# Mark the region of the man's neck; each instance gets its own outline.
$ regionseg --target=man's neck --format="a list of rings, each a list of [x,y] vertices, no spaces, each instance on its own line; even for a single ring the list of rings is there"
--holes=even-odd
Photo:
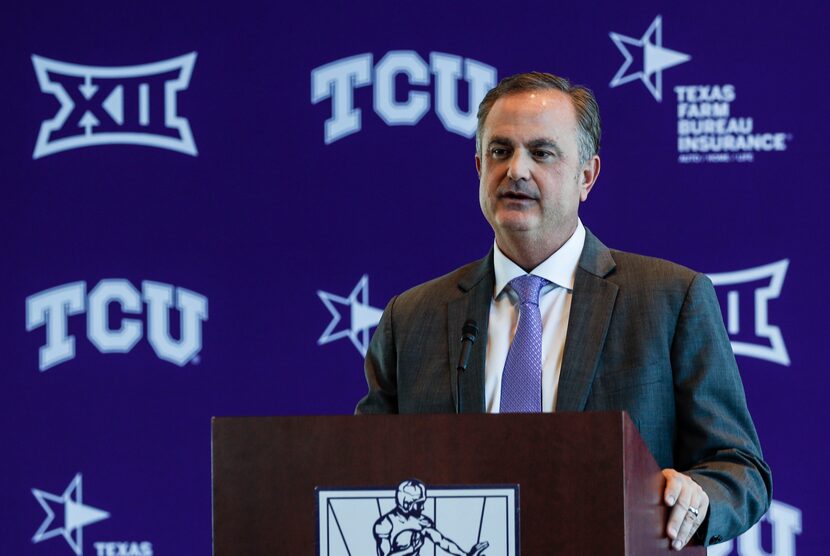
[[[570,238],[576,230],[577,225],[575,225],[565,234],[557,234],[553,237],[532,238],[524,236],[520,232],[507,237],[496,236],[496,241],[501,252],[526,272],[530,272],[562,247]]]

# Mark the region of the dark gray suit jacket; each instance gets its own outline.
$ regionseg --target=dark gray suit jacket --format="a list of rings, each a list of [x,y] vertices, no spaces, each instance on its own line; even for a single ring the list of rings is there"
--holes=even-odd
[[[698,532],[705,545],[734,537],[752,526],[765,512],[771,499],[771,480],[745,400],[744,391],[711,281],[704,275],[666,261],[608,249],[588,231],[576,275],[555,411],[627,410],[659,465],[685,472],[701,485],[710,498],[709,516]],[[485,412],[484,372],[489,311],[494,288],[492,251],[487,257],[401,294],[390,301],[371,341],[365,364],[369,393],[357,404],[356,413],[439,413],[455,411],[456,369],[460,348],[460,330],[467,319],[474,319],[481,329],[466,372],[461,375],[464,412]]]

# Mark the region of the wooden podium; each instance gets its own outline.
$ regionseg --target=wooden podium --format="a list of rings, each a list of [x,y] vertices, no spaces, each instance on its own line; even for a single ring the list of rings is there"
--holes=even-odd
[[[214,418],[212,426],[213,542],[215,556],[318,555],[317,487],[394,489],[403,479],[416,478],[431,486],[518,485],[519,516],[517,529],[520,547],[515,553],[527,556],[568,555],[670,555],[669,542],[663,534],[669,510],[660,502],[664,481],[659,469],[627,415],[621,412],[489,415],[485,414],[236,418]],[[683,554],[704,556],[704,547],[685,548]]]

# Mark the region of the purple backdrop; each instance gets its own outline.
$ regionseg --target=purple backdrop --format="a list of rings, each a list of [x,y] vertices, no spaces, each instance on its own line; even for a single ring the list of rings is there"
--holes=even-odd
[[[7,7],[0,19],[3,125],[0,137],[3,257],[0,314],[4,358],[0,384],[4,429],[0,484],[4,494],[2,554],[206,554],[210,549],[210,416],[349,413],[365,390],[361,351],[386,300],[400,291],[486,254],[493,235],[478,209],[469,110],[492,79],[527,70],[553,71],[594,88],[603,115],[602,175],[581,215],[585,224],[609,246],[670,259],[713,275],[736,351],[750,406],[774,480],[774,507],[758,528],[710,554],[823,554],[830,536],[819,520],[830,492],[821,463],[828,456],[824,403],[830,380],[822,364],[828,307],[819,282],[828,230],[819,148],[830,131],[820,97],[825,84],[827,8],[816,1],[747,8],[729,3],[599,2],[557,4],[332,2],[287,6],[268,2],[127,2],[37,3]]]

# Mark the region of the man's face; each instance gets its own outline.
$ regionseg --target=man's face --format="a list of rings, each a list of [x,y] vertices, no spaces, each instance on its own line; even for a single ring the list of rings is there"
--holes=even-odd
[[[541,246],[551,242],[556,249],[575,231],[579,203],[586,200],[599,171],[599,159],[595,156],[584,164],[579,165],[578,127],[575,109],[569,96],[558,90],[539,90],[508,95],[496,101],[486,119],[481,134],[481,152],[476,155],[476,164],[480,179],[480,201],[482,212],[494,230],[500,247],[515,243],[531,242]]]

